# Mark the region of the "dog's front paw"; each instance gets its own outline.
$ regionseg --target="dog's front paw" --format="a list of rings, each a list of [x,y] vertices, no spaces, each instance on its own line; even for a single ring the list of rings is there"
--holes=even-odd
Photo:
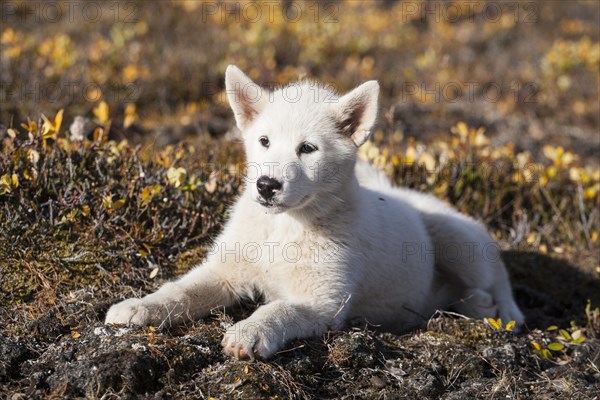
[[[257,357],[265,359],[274,354],[281,346],[277,333],[267,327],[252,321],[244,320],[234,325],[227,330],[221,343],[225,353],[238,359],[248,359],[253,360]]]
[[[152,323],[152,310],[146,305],[142,299],[131,298],[114,305],[108,310],[105,320],[105,324],[141,325],[142,326],[148,325]]]

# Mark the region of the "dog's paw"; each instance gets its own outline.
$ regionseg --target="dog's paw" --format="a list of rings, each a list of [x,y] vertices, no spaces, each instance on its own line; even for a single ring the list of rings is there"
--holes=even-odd
[[[135,325],[144,326],[152,323],[152,319],[151,317],[153,313],[150,307],[147,306],[142,299],[132,298],[123,301],[112,306],[108,311],[105,320],[105,324],[112,324]]]
[[[274,354],[280,347],[276,337],[276,332],[273,332],[268,328],[257,323],[245,320],[230,327],[226,332],[222,341],[223,350],[225,353],[238,359],[246,359],[255,360],[256,357],[263,359],[267,358]]]
[[[465,291],[461,299],[455,306],[456,311],[470,317],[479,319],[488,317],[493,318],[497,318],[498,314],[498,308],[492,295],[488,292],[484,290],[476,288],[470,288]]]

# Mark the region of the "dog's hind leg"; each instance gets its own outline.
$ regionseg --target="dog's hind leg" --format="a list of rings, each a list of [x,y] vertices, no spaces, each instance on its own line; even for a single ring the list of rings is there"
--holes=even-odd
[[[451,287],[450,292],[452,296],[447,298],[448,304],[440,306],[447,306],[467,316],[478,318],[490,317],[495,318],[501,318],[503,322],[515,321],[518,326],[524,322],[524,317],[514,300],[508,274],[500,256],[501,252],[497,243],[491,239],[480,224],[465,216],[449,210],[445,213],[422,213],[423,217],[435,247],[436,267],[438,275]]]
[[[494,267],[494,282],[490,290],[498,309],[498,317],[501,318],[504,323],[511,321],[515,321],[517,326],[518,327],[524,323],[525,318],[515,301],[509,279],[508,273],[502,261],[498,261]]]

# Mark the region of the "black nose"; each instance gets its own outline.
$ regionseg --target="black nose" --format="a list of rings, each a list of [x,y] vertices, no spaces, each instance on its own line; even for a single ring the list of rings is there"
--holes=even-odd
[[[257,188],[260,195],[266,200],[271,199],[274,195],[276,190],[280,190],[282,186],[280,182],[275,179],[265,176],[261,176],[257,181]]]

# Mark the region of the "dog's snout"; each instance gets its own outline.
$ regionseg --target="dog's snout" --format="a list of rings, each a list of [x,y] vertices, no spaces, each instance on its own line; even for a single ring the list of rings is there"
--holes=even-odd
[[[260,195],[266,200],[268,200],[272,198],[277,190],[279,190],[282,188],[282,184],[278,180],[265,176],[261,176],[257,181],[257,188]]]

